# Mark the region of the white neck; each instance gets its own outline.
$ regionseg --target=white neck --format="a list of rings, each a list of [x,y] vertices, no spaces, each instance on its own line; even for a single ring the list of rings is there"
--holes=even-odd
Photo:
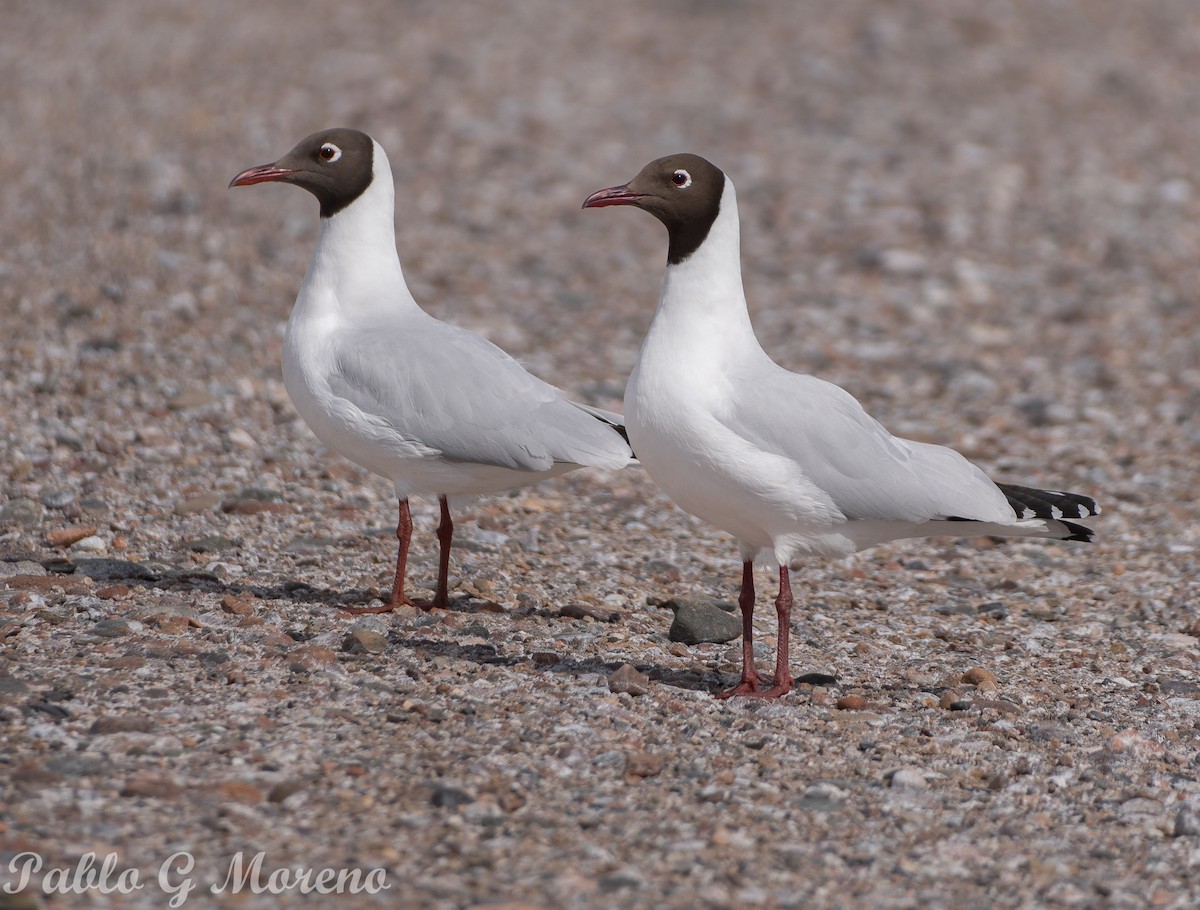
[[[662,343],[725,363],[730,359],[763,352],[753,332],[745,299],[740,270],[740,227],[734,184],[726,177],[718,215],[701,245],[682,263],[667,266],[657,311],[643,351],[653,343]]]
[[[328,218],[322,218],[317,243],[296,304],[297,311],[306,309],[306,316],[352,319],[380,310],[391,311],[417,306],[406,286],[395,244],[394,215],[394,186],[389,162],[383,148],[376,142],[374,146],[373,178],[367,190],[350,205]]]

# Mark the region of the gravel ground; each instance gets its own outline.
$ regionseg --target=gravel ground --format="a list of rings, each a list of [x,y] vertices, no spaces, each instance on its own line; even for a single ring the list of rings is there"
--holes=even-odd
[[[193,857],[191,907],[329,906],[302,892],[213,894],[238,852],[275,869],[381,870],[389,891],[341,895],[337,906],[575,908],[1193,907],[1200,896],[1200,717],[1197,460],[1200,437],[1200,194],[1193,174],[1200,141],[1200,10],[1192,1],[848,2],[362,3],[53,1],[8,5],[0,45],[0,334],[0,882],[22,851],[72,871],[90,851],[145,887],[132,893],[48,894],[0,895],[0,907],[165,907],[156,874],[177,850]],[[710,697],[736,678],[738,641],[688,646],[668,640],[670,596],[732,600],[739,575],[734,543],[672,507],[641,470],[586,472],[479,503],[461,515],[451,612],[356,618],[337,609],[387,591],[395,510],[387,484],[323,450],[295,415],[278,377],[282,329],[315,239],[316,205],[296,189],[225,190],[236,171],[278,157],[305,134],[332,125],[360,126],[384,143],[396,168],[399,248],[413,292],[435,315],[482,332],[580,399],[616,408],[661,281],[666,234],[647,216],[578,211],[588,192],[629,178],[653,156],[693,150],[723,166],[740,189],[746,286],[758,333],[778,361],[844,385],[895,432],[955,445],[1000,479],[1092,492],[1105,506],[1094,546],[964,539],[903,542],[798,573],[792,668],[810,679],[778,704]],[[421,503],[412,577],[418,591],[433,584],[435,511]],[[621,693],[608,680],[626,662],[645,676]],[[776,635],[769,607],[759,628],[766,667]]]

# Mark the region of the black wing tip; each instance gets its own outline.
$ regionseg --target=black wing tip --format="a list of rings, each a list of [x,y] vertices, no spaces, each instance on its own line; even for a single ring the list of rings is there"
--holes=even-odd
[[[636,459],[636,454],[632,448],[626,427],[623,423],[611,420],[600,414],[588,411],[595,419],[613,429],[623,440],[630,449],[631,456]]]
[[[1067,541],[1085,542],[1090,543],[1095,540],[1095,532],[1089,528],[1072,522],[1059,520],[1059,522],[1070,534],[1059,539]]]
[[[1101,514],[1101,508],[1093,498],[1082,494],[1058,491],[1050,491],[1018,485],[1001,483],[996,485],[1004,494],[1020,519],[1037,518],[1055,520],[1092,517]]]

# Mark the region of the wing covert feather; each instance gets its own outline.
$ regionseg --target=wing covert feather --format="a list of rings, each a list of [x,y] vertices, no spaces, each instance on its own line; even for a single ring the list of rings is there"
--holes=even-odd
[[[994,521],[1016,521],[1016,516],[997,486],[976,466],[952,449],[895,437],[865,411],[852,394],[821,379],[776,368],[769,377],[755,377],[756,395],[743,397],[721,420],[726,426],[757,445],[795,461],[798,471],[827,493],[847,518],[922,521],[949,516]]]
[[[335,353],[330,389],[376,423],[407,440],[434,450],[447,459],[533,471],[547,471],[555,462],[618,468],[630,459],[628,447],[613,428],[567,400],[561,391],[527,372],[517,361],[485,339],[468,331],[431,320],[429,325],[390,335],[366,331],[346,336]]]

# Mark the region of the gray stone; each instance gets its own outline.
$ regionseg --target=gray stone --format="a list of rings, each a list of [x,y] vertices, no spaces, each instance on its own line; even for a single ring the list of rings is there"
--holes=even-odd
[[[44,576],[49,573],[44,566],[40,563],[29,560],[21,560],[13,562],[0,561],[0,578],[18,575]]]
[[[32,526],[40,523],[43,515],[41,503],[25,498],[12,499],[0,507],[0,525]]]
[[[282,498],[281,494],[273,490],[259,487],[247,487],[238,494],[237,499],[242,500],[250,500],[262,502],[280,502]]]
[[[1191,837],[1200,836],[1200,814],[1192,806],[1183,806],[1175,817],[1173,832],[1175,837],[1187,836]]]
[[[75,491],[69,488],[65,488],[47,487],[42,489],[40,497],[42,505],[48,508],[59,509],[63,508],[75,501],[76,497]]]
[[[359,617],[350,624],[349,628],[349,632],[368,631],[383,635],[385,635],[389,632],[390,626],[389,622],[383,616],[367,614]]]
[[[101,774],[110,769],[110,764],[100,755],[68,753],[51,759],[46,762],[47,769],[65,777],[81,777],[96,774]]]
[[[126,560],[107,558],[81,558],[73,560],[77,575],[89,577],[95,581],[136,580],[156,580],[166,573],[162,571],[164,564],[147,562],[137,563]]]
[[[668,634],[671,641],[693,644],[705,642],[728,642],[741,636],[741,622],[739,617],[723,610],[714,602],[700,599],[688,598],[675,598],[664,604],[676,613]]]
[[[7,697],[13,697],[23,695],[29,691],[27,686],[21,679],[10,676],[0,676],[0,699]]]
[[[597,881],[597,885],[601,893],[611,893],[624,890],[636,890],[645,887],[645,880],[633,869],[628,869],[601,876]]]
[[[107,544],[102,537],[91,535],[73,543],[70,548],[72,552],[101,553],[107,551]]]
[[[93,635],[110,638],[121,637],[130,634],[132,628],[128,622],[122,619],[114,618],[109,618],[98,621],[89,629]]]
[[[894,789],[927,789],[928,785],[924,774],[918,768],[904,767],[894,770],[889,778],[889,785]]]
[[[89,729],[89,734],[104,735],[116,733],[149,733],[154,731],[157,725],[150,716],[130,714],[132,715],[107,715],[96,719]]]
[[[299,536],[292,539],[286,547],[284,552],[305,555],[321,555],[336,544],[336,540],[332,538],[313,536]]]
[[[212,552],[218,552],[238,546],[238,541],[219,535],[209,535],[204,537],[190,540],[186,543],[186,547],[191,551],[203,553]]]
[[[459,788],[447,785],[436,784],[429,800],[433,806],[454,811],[474,801],[474,797]]]

